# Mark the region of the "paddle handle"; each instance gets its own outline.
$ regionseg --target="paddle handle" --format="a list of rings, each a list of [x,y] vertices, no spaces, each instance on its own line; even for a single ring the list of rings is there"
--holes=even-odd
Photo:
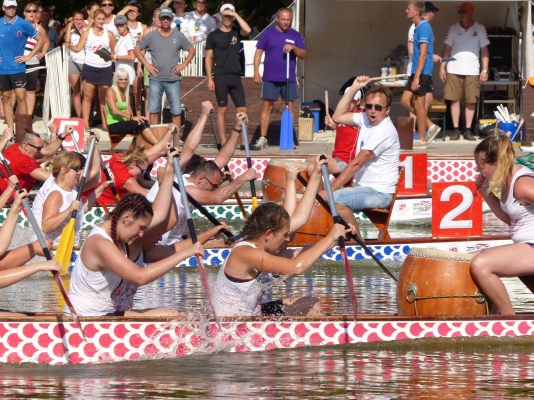
[[[242,134],[245,145],[245,148],[247,164],[248,169],[252,168],[252,164],[248,142],[248,139],[246,123],[243,120],[242,125]],[[254,180],[250,180],[250,185],[251,193],[253,200],[253,208],[255,209],[257,206],[257,198],[256,193],[255,184]]]
[[[335,201],[334,197],[329,178],[328,168],[326,164],[323,164],[321,167],[322,177],[323,175],[324,186],[325,190],[326,190],[331,214],[335,220],[338,215],[337,210],[335,205]],[[320,160],[325,160],[326,156],[324,154],[320,156]]]
[[[76,140],[72,136],[71,134],[71,140],[73,143],[78,153],[82,154],[82,151],[81,151],[79,146]]]
[[[222,146],[219,132],[213,116],[213,110],[210,110],[209,118],[213,130],[216,143],[216,148],[217,146],[218,151],[220,151]]]
[[[408,76],[405,74],[395,74],[397,75],[393,75],[377,77],[370,78],[370,81],[379,81],[391,79],[398,79],[405,78]]]
[[[100,161],[101,167],[103,171],[107,181],[113,180],[112,179],[108,169],[106,165],[103,160],[102,155],[100,155]],[[115,198],[117,203],[120,201],[120,198],[116,189],[115,186],[110,186],[110,188]]]
[[[288,107],[289,99],[289,81],[290,61],[290,52],[286,53],[286,107]]]
[[[77,201],[80,201],[85,183],[87,178],[88,174],[90,168],[88,167],[92,160],[94,153],[96,145],[96,137],[94,137],[91,142],[88,154],[86,161],[86,163],[80,184],[78,188],[78,192],[76,198]],[[79,210],[74,210],[71,215],[71,218],[76,218],[77,212]]]

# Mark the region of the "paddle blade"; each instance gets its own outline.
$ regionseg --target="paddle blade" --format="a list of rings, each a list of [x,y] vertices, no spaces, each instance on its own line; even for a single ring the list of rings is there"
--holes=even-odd
[[[357,322],[357,299],[355,291],[352,272],[345,247],[341,247],[340,250],[342,254],[343,258],[344,265],[348,286],[349,294],[351,299],[352,307],[353,311],[354,321]]]
[[[293,125],[292,116],[290,112],[288,107],[286,106],[285,110],[282,116],[281,126],[280,141],[280,150],[294,150],[293,135]]]
[[[114,197],[117,205],[120,201],[120,198],[118,194],[118,193],[114,195]]]
[[[253,197],[252,200],[252,206],[253,212],[258,206],[258,202],[256,197]]]
[[[208,284],[207,276],[202,262],[202,255],[197,253],[196,257],[198,264],[201,277],[205,290],[211,309],[215,320],[219,328],[220,329],[222,328],[221,327],[216,314],[214,306],[212,300]]]
[[[74,226],[75,218],[71,218],[69,222],[63,230],[60,241],[58,245],[56,253],[55,258],[62,267],[61,276],[67,274],[70,265],[70,261],[72,254],[74,243],[75,234],[74,231]]]
[[[57,272],[56,271],[53,275],[56,282],[71,313],[71,315],[76,325],[80,331],[82,337],[85,342],[86,338],[79,318],[68,296],[65,288],[61,279],[61,278]]]

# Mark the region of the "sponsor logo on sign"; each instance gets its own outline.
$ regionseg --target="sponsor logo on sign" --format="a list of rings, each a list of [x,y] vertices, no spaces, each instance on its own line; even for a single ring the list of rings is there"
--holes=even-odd
[[[452,244],[448,246],[447,250],[450,251],[455,252],[459,252],[459,249],[457,245],[456,244]]]
[[[427,215],[431,214],[432,205],[432,201],[424,200],[419,202],[414,203],[413,208],[413,214],[416,215]]]
[[[490,245],[485,243],[478,243],[471,246],[467,246],[466,249],[467,252],[482,250],[486,249],[490,247]]]

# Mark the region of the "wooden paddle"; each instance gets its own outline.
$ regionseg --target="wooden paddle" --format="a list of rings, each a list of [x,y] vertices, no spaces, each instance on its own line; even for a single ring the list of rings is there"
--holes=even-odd
[[[395,74],[397,75],[393,75],[377,77],[370,78],[370,81],[378,81],[392,79],[400,79],[405,78],[408,76],[405,74]]]
[[[213,110],[211,110],[209,116],[211,125],[213,130],[216,143],[216,147],[220,153],[222,146],[219,132],[213,117]],[[235,197],[241,212],[244,218],[248,217],[246,211],[239,194],[237,190],[235,193],[234,191],[234,197]],[[228,165],[225,165],[224,168],[226,172],[230,172]],[[230,182],[234,179],[230,178]]]
[[[52,254],[51,253],[47,246],[40,228],[34,216],[28,201],[25,197],[22,201],[24,211],[33,229],[45,256],[48,261],[53,260]],[[76,325],[79,328],[82,338],[86,341],[82,326],[78,316],[69,298],[58,271],[53,271],[52,274],[69,309]],[[9,176],[12,176],[13,174],[6,159],[4,157],[2,152],[0,150],[0,160]],[[19,184],[17,182],[16,190],[20,191],[21,189]]]
[[[243,120],[242,125],[242,134],[245,148],[247,164],[248,169],[252,168],[252,163],[251,159],[249,146],[248,142],[248,138],[246,124]],[[255,183],[254,180],[250,180],[250,184],[252,199],[252,205],[253,211],[257,208],[258,204],[255,187]]]
[[[182,172],[181,171],[178,158],[174,156],[173,160],[175,172],[178,182],[179,189],[186,216],[188,226],[193,244],[198,241],[194,224],[191,213],[186,189],[183,180]],[[206,274],[202,261],[202,254],[196,254],[196,257],[201,277],[209,303],[215,320],[220,329],[221,328],[213,305]],[[176,150],[172,149],[170,150],[174,152]]]
[[[74,225],[78,210],[74,210],[71,215],[70,221],[63,229],[60,240],[58,244],[55,257],[59,264],[62,266],[61,275],[64,275],[68,273],[71,258],[74,245],[75,234],[74,229]],[[78,192],[75,200],[80,201],[85,183],[90,169],[90,164],[94,154],[97,137],[94,137],[91,142],[84,170],[80,184],[78,187]]]
[[[349,233],[349,237],[356,241],[364,250],[377,264],[380,268],[396,282],[399,281],[386,266],[378,260],[374,254],[356,234]],[[316,194],[316,200],[331,214],[330,205],[318,194]],[[307,187],[308,181],[298,173],[297,177],[300,183],[305,187]],[[343,224],[347,229],[349,226],[343,218],[338,216],[340,221],[339,223]]]
[[[354,287],[353,277],[344,242],[344,239],[341,235],[338,239],[339,247],[343,257],[345,271],[353,310],[354,321],[357,322],[357,299]],[[327,192],[330,208],[330,212],[335,223],[341,223],[340,218],[337,213],[334,197],[329,178],[328,167],[324,163],[321,167],[323,178],[323,183]],[[320,160],[326,160],[326,155],[321,155]]]
[[[325,106],[326,116],[329,117],[329,102],[328,91],[325,91]],[[325,124],[325,131],[327,130],[328,126],[329,125]]]

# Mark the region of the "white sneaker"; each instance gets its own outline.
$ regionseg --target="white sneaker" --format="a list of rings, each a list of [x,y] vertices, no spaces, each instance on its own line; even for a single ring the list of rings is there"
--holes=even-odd
[[[267,137],[261,136],[260,137],[254,145],[249,148],[252,150],[259,150],[264,149],[268,147],[268,142],[266,138]]]
[[[438,125],[434,124],[433,127],[427,129],[427,142],[428,143],[432,142],[441,131],[442,129]]]
[[[420,148],[427,148],[427,142],[423,142],[419,140],[415,139],[417,140],[414,140],[413,145],[414,149],[415,147]]]

